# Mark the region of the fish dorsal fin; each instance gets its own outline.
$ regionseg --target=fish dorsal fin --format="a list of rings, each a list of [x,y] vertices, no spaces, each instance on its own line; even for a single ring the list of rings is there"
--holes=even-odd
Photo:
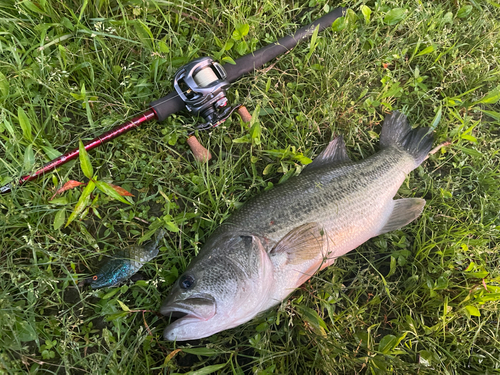
[[[386,223],[377,234],[378,235],[399,229],[404,226],[408,224],[421,215],[426,200],[419,198],[406,198],[404,199],[393,200],[394,204],[393,210],[387,222]]]
[[[345,143],[342,136],[338,136],[337,138],[333,139],[323,151],[305,168],[308,170],[320,167],[329,164],[346,162],[350,161],[347,152]]]
[[[322,251],[324,239],[324,233],[322,228],[318,223],[314,222],[312,223],[307,223],[295,228],[284,236],[275,246],[270,252],[270,255],[283,253],[287,253],[287,264],[298,264],[316,257]]]

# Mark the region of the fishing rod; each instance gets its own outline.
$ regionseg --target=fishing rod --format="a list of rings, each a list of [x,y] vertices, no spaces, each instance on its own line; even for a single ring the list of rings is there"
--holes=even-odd
[[[84,143],[85,150],[89,151],[137,127],[145,122],[152,120],[162,121],[171,115],[185,109],[192,114],[200,116],[207,122],[197,126],[198,130],[208,130],[221,124],[237,110],[244,122],[248,122],[251,117],[246,109],[241,105],[231,106],[226,96],[226,91],[232,83],[244,75],[258,69],[278,56],[287,52],[296,46],[303,40],[310,37],[318,26],[319,32],[332,25],[334,21],[345,13],[346,9],[339,7],[306,26],[301,28],[292,35],[286,36],[260,49],[235,60],[235,64],[227,64],[221,65],[209,57],[198,58],[181,67],[175,74],[173,84],[175,90],[164,97],[150,103],[150,108],[145,112],[91,140]],[[0,188],[0,195],[11,191],[14,185],[20,186],[78,157],[80,149],[76,148],[52,160],[37,170],[20,178],[14,183],[8,183]],[[206,161],[212,158],[210,154],[197,140],[191,132],[187,141],[197,160]]]

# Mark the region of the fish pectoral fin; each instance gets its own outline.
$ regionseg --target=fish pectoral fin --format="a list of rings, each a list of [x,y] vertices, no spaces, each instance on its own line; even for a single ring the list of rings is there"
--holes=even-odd
[[[322,227],[318,223],[315,222],[311,223],[307,223],[295,228],[284,236],[271,250],[269,253],[270,257],[274,254],[287,253],[287,264],[299,264],[311,259],[315,258],[318,254],[322,252],[324,242],[326,236]]]
[[[394,204],[393,210],[387,222],[386,223],[377,234],[378,235],[399,229],[404,226],[408,224],[421,215],[426,200],[419,198],[406,198],[404,199],[393,200]]]
[[[347,162],[351,161],[348,156],[346,146],[342,136],[338,136],[338,137],[332,140],[328,145],[313,161],[313,162],[306,166],[303,170],[309,170],[333,163],[338,163]]]

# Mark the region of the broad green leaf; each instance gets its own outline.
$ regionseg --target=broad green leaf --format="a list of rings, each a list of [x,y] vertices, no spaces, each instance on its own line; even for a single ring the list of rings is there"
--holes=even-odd
[[[248,50],[248,44],[246,43],[247,42],[243,40],[237,44],[235,49],[242,56],[246,54]]]
[[[435,49],[436,48],[432,45],[431,45],[427,47],[417,54],[416,56],[420,56],[428,54],[434,51]]]
[[[236,65],[236,63],[231,57],[227,56],[226,56],[222,58],[222,61],[226,62],[232,65]]]
[[[49,159],[52,160],[62,155],[63,154],[50,146],[40,146],[40,147],[44,152]]]
[[[209,348],[205,347],[199,347],[197,348],[183,348],[182,351],[186,353],[203,356],[207,356],[211,357],[217,355],[223,354],[228,352]]]
[[[470,315],[473,316],[477,316],[477,317],[481,316],[479,309],[474,306],[470,305],[466,306],[465,307],[465,308]]]
[[[391,26],[394,25],[398,24],[400,22],[405,18],[406,10],[402,8],[396,8],[389,11],[384,18],[384,23]]]
[[[243,38],[248,34],[249,30],[249,25],[247,24],[241,24],[243,25],[238,25],[234,31],[233,30],[232,38],[235,40],[239,40]]]
[[[327,325],[324,321],[315,310],[303,305],[297,305],[297,309],[304,320],[310,324],[317,332],[323,336],[326,336]]]
[[[332,31],[337,32],[339,32],[346,28],[346,21],[344,16],[337,18],[333,23],[331,27]]]
[[[79,142],[79,156],[80,166],[82,170],[82,171],[87,178],[92,179],[93,177],[93,168],[90,159],[81,139]]]
[[[28,0],[23,0],[25,1],[20,2],[20,4],[27,9],[35,13],[42,15],[48,15],[42,11],[39,7],[32,2]]]
[[[15,135],[16,137],[15,131],[11,123],[6,119],[4,121],[4,126],[7,130],[11,137],[16,138]]]
[[[482,153],[474,149],[464,147],[456,145],[456,146],[453,147],[463,152],[468,155],[475,157],[480,158],[483,156]]]
[[[442,115],[442,106],[441,104],[430,126],[431,131],[432,130],[435,130],[439,123],[440,123]]]
[[[0,92],[2,95],[2,97],[4,97],[8,95],[9,91],[9,83],[7,79],[4,74],[0,72]]]
[[[32,325],[30,325],[30,323],[26,321],[16,321],[15,325],[15,329],[16,335],[19,340],[23,342],[33,341],[34,340],[38,337],[36,332]]]
[[[128,312],[130,311],[130,308],[123,303],[122,301],[118,300],[116,301],[118,302],[120,306],[123,311]]]
[[[469,16],[472,10],[472,5],[466,5],[464,6],[463,6],[458,10],[457,15],[458,18],[465,18]]]
[[[64,205],[68,204],[68,200],[67,197],[61,197],[59,198],[53,199],[48,202],[51,204],[60,205]]]
[[[500,112],[491,111],[487,110],[485,110],[478,108],[474,108],[486,114],[494,119],[498,121],[500,121]]]
[[[70,215],[66,223],[65,227],[66,227],[74,220],[75,220],[78,215],[87,207],[90,202],[90,196],[93,191],[95,187],[95,185],[94,181],[90,180],[80,196],[80,197],[73,211]]]
[[[498,86],[498,87],[494,89],[487,93],[487,95],[478,101],[473,104],[473,105],[482,104],[496,104],[500,99],[500,86]]]
[[[97,188],[105,194],[121,202],[130,205],[132,204],[124,198],[109,184],[105,182],[101,181],[95,181]]]
[[[169,53],[170,51],[170,49],[164,40],[160,40],[159,42],[158,40],[158,48],[161,53]]]
[[[33,142],[33,138],[31,128],[31,124],[24,110],[20,107],[18,107],[18,118],[23,134],[24,138],[29,142],[31,143]]]
[[[108,299],[112,297],[120,291],[120,288],[113,288],[110,292],[106,293],[102,298],[104,300]]]
[[[470,141],[469,142],[477,143],[477,138],[469,134],[463,134],[460,136],[462,140],[463,139]]]
[[[243,136],[235,139],[234,138],[233,143],[251,143],[251,137],[247,134]]]
[[[419,352],[419,356],[420,358],[419,363],[425,366],[429,366],[432,364],[434,357],[433,353],[429,351],[425,350],[423,350]]]
[[[53,227],[56,230],[60,228],[64,225],[65,221],[66,212],[65,208],[63,208],[58,211],[57,212],[54,218]]]
[[[500,301],[500,293],[489,293],[481,296],[476,299],[476,302],[481,304],[487,302],[496,301]]]
[[[31,144],[26,147],[24,155],[24,161],[23,166],[25,171],[27,172],[31,170],[35,162],[35,158],[32,146]]]
[[[384,354],[389,354],[397,345],[398,340],[396,336],[392,335],[385,335],[380,341],[378,347],[378,351]]]
[[[137,35],[144,46],[151,50],[152,48],[154,38],[152,33],[148,26],[141,21],[137,19],[134,23],[134,27]]]
[[[310,42],[310,46],[309,51],[305,58],[305,61],[308,61],[314,52],[317,46],[317,42],[316,42],[319,30],[319,24],[314,30],[313,34],[312,34]]]
[[[176,233],[180,231],[180,230],[176,224],[173,222],[169,221],[165,223],[165,225],[166,229],[172,232]]]
[[[187,374],[192,375],[206,375],[211,374],[227,366],[227,362],[226,364],[212,365],[206,366],[201,369],[193,371],[191,371]]]
[[[372,11],[371,10],[368,6],[364,5],[361,5],[360,9],[364,17],[366,25],[370,23],[370,19]]]

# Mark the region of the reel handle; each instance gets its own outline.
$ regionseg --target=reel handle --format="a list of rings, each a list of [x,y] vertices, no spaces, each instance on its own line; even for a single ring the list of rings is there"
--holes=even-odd
[[[243,122],[247,124],[248,127],[252,117],[252,116],[249,112],[246,107],[242,105],[242,106],[239,107],[237,111],[241,118]]]
[[[198,162],[205,163],[212,159],[212,156],[209,150],[204,147],[194,135],[190,135],[187,139],[187,142],[192,152],[194,157]],[[243,122],[245,122],[248,126],[250,122],[252,117],[246,107],[241,105],[237,111],[241,118]]]
[[[187,142],[193,153],[194,157],[198,162],[205,163],[211,160],[212,156],[210,152],[204,147],[194,135],[192,135],[187,138]]]

